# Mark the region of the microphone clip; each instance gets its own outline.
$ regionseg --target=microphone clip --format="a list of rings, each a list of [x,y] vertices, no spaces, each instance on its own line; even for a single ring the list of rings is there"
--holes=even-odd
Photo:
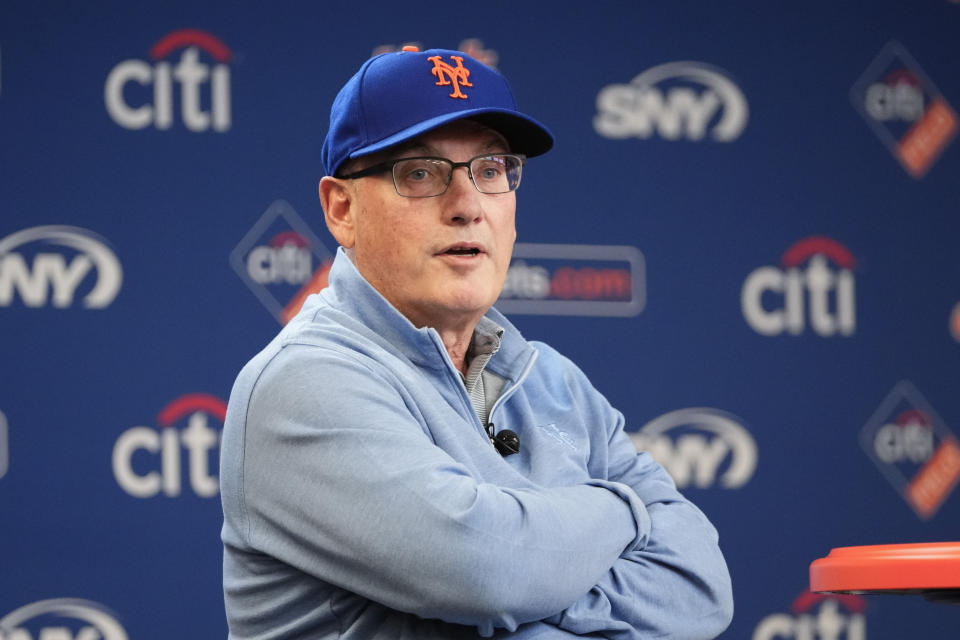
[[[490,437],[497,451],[504,457],[518,453],[520,449],[520,443],[518,435],[511,430],[505,429]],[[489,426],[491,433],[494,428],[492,422]]]

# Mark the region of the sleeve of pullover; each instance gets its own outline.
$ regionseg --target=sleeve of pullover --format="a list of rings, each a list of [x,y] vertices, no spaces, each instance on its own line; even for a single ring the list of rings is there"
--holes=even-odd
[[[597,406],[607,421],[591,427],[608,430],[607,446],[594,453],[594,465],[604,470],[594,473],[629,486],[644,503],[651,519],[651,533],[644,547],[626,550],[607,573],[576,603],[547,621],[581,636],[596,633],[614,640],[636,640],[642,638],[683,638],[687,640],[714,638],[729,625],[734,612],[730,576],[718,543],[718,533],[702,512],[679,493],[667,472],[646,453],[638,453],[623,428],[623,417],[598,393],[594,392]]]
[[[645,507],[627,485],[603,481],[556,488],[510,489],[479,482],[463,466],[435,445],[417,419],[417,408],[409,406],[395,382],[377,368],[347,354],[297,346],[285,348],[257,379],[244,415],[227,417],[243,421],[243,448],[236,516],[249,546],[334,585],[403,612],[476,627],[481,635],[490,636],[496,627],[512,630],[567,608],[607,575],[624,550],[642,546],[650,529]]]

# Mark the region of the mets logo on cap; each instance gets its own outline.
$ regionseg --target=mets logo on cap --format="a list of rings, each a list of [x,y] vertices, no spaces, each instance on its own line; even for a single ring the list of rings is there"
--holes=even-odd
[[[448,94],[450,98],[466,99],[468,96],[461,91],[461,87],[471,87],[473,86],[469,81],[470,70],[463,66],[463,57],[459,56],[449,56],[457,64],[455,66],[443,61],[442,56],[429,56],[428,61],[432,62],[434,66],[431,70],[432,75],[437,77],[436,86],[453,86],[452,93]]]

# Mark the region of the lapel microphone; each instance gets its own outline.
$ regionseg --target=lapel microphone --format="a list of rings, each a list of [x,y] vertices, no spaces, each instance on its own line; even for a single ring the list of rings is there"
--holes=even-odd
[[[518,453],[520,449],[520,443],[518,435],[510,429],[504,429],[490,437],[497,451],[504,457]],[[494,429],[493,423],[489,423],[488,428],[490,433],[493,433]]]

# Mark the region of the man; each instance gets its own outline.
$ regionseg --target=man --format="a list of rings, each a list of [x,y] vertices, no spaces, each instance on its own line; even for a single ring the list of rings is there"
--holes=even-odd
[[[300,312],[241,372],[231,394],[222,443],[221,480],[224,511],[224,591],[231,638],[411,639],[454,638],[710,638],[722,632],[732,617],[730,578],[711,525],[646,453],[638,454],[623,429],[623,419],[573,364],[544,343],[529,342],[492,306],[504,283],[515,238],[515,194],[526,158],[548,151],[554,139],[542,125],[518,111],[502,75],[458,51],[408,49],[371,58],[344,87],[334,103],[322,152],[325,173],[318,189],[328,228],[340,245],[327,289],[309,298]]]

